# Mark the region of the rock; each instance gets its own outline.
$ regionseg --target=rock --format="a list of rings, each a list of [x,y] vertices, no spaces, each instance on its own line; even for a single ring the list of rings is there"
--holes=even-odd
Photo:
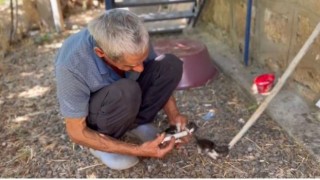
[[[244,124],[245,122],[243,118],[240,118],[238,121],[239,123]]]
[[[67,135],[63,134],[60,136],[61,139],[66,140],[67,139]]]

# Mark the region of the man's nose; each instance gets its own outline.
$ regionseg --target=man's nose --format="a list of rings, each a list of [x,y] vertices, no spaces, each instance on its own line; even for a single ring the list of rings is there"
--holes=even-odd
[[[144,69],[144,68],[143,64],[139,65],[138,65],[132,68],[133,71],[141,73]]]

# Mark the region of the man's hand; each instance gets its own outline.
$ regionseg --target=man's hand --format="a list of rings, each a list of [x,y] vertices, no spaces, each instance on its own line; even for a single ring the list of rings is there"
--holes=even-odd
[[[171,121],[169,120],[170,125],[179,125],[180,130],[185,130],[186,124],[187,126],[188,121],[186,116],[181,114],[177,114]]]
[[[180,126],[178,127],[180,131],[183,130],[185,130],[185,128],[188,123],[187,117],[179,113],[176,103],[175,99],[172,95],[167,102],[164,107],[164,110],[167,115],[169,120],[169,124],[172,125],[176,125]],[[191,135],[181,138],[182,142],[180,145],[183,144],[188,143],[191,138]]]
[[[175,144],[175,140],[173,137],[165,147],[160,148],[161,143],[164,139],[165,137],[165,133],[160,134],[155,140],[146,142],[142,144],[139,148],[142,153],[141,156],[150,157],[154,157],[161,158],[163,157],[173,149]]]
[[[180,126],[180,130],[182,131],[186,129],[186,125],[188,124],[188,121],[186,116],[181,114],[177,114],[171,121],[168,122],[172,125],[178,125]],[[181,138],[181,140],[182,142],[177,145],[178,147],[189,142],[191,138],[191,134],[188,135],[188,136]]]

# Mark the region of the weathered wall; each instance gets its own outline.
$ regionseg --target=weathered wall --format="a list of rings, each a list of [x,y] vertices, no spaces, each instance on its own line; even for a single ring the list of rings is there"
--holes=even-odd
[[[305,41],[309,36],[318,22],[320,22],[320,0],[254,0],[252,11],[251,46],[250,50],[252,65],[264,65],[277,74],[282,74],[290,62],[302,46]],[[243,57],[243,49],[245,29],[247,0],[208,0],[202,12],[200,19],[200,23],[210,25],[212,30],[211,34],[217,38],[227,43],[230,47],[232,51],[237,53],[239,57]],[[292,76],[294,80],[289,83],[296,91],[305,97],[308,102],[313,103],[320,98],[320,37],[305,56],[296,69]]]

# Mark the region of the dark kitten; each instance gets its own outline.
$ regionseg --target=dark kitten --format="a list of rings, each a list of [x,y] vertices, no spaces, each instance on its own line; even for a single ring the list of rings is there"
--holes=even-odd
[[[163,131],[167,134],[173,134],[177,133],[177,129],[176,126],[172,125],[171,125],[166,129]]]
[[[195,136],[197,143],[197,149],[199,154],[203,154],[204,153],[206,154],[213,159],[216,159],[220,154],[224,156],[225,156],[229,153],[229,149],[228,146],[218,146],[213,142],[210,140],[202,138],[199,138]]]

